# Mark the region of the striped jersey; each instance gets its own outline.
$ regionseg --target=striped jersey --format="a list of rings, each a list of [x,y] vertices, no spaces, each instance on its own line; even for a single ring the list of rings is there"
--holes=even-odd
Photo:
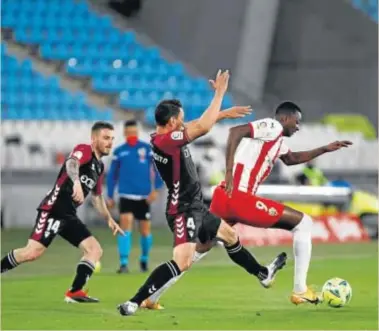
[[[260,184],[269,176],[276,161],[279,157],[288,153],[289,149],[285,144],[283,140],[283,127],[279,122],[271,118],[260,119],[249,123],[251,131],[251,136],[242,140],[237,149],[234,160],[233,175],[233,182],[234,188],[240,191],[255,194]]]

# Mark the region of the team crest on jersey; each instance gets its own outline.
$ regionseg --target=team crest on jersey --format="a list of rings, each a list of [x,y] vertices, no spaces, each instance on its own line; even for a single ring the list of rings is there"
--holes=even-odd
[[[263,122],[261,122],[258,124],[258,128],[262,129],[267,127],[267,123],[262,121]]]
[[[268,212],[270,216],[277,216],[278,214],[277,210],[273,207],[269,208]]]
[[[73,156],[79,160],[83,157],[83,153],[80,151],[76,151],[71,155]]]
[[[146,149],[144,148],[139,148],[138,151],[137,150],[139,156],[140,162],[145,162],[146,158]]]
[[[171,138],[174,140],[182,140],[183,138],[183,132],[181,131],[175,131],[171,133]]]

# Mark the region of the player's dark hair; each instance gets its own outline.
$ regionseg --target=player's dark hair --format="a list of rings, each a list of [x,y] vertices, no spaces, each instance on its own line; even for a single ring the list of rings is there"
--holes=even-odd
[[[91,129],[91,131],[92,133],[98,131],[102,129],[107,129],[114,130],[114,127],[111,123],[103,121],[98,121],[94,123]]]
[[[170,119],[170,118],[178,116],[182,107],[182,105],[180,101],[176,99],[168,99],[160,102],[157,106],[155,110],[155,120],[157,125],[162,126],[166,125]]]
[[[137,126],[137,121],[135,120],[128,120],[124,122],[124,128],[133,126]]]
[[[289,101],[284,101],[277,106],[275,110],[275,115],[291,115],[297,113],[297,112],[302,113],[302,112],[299,106],[293,102]]]

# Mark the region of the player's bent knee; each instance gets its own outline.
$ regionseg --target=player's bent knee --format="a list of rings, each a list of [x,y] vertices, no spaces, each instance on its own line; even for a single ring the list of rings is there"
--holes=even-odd
[[[222,221],[218,231],[217,233],[217,237],[223,240],[227,245],[231,245],[235,244],[238,240],[238,236],[236,230],[226,223],[227,222]]]
[[[84,253],[84,256],[91,259],[92,260],[99,261],[103,254],[103,252],[102,248],[97,240],[93,237],[90,237],[86,239],[80,244],[80,246]]]

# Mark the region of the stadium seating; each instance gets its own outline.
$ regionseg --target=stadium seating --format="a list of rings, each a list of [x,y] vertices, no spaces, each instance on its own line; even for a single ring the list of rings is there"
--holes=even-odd
[[[353,7],[363,12],[367,15],[373,20],[377,23],[378,23],[378,0],[351,0]]]
[[[6,54],[6,46],[2,42],[1,47],[1,69],[2,81],[1,92],[2,120],[108,120],[112,119],[112,110],[100,110],[90,107],[86,102],[86,96],[82,93],[73,94],[63,89],[59,85],[59,78],[55,76],[47,78],[32,70],[32,61],[28,59],[20,63],[17,59]]]
[[[50,168],[56,164],[55,159],[57,153],[61,152],[66,153],[77,143],[89,142],[89,136],[90,128],[93,122],[87,121],[3,121],[1,127],[3,138],[19,136],[21,141],[17,146],[11,145],[11,148],[2,148],[2,152],[8,154],[1,157],[3,168],[11,167],[16,168],[45,167]],[[362,134],[342,133],[336,130],[333,126],[315,125],[308,125],[304,124],[299,132],[285,142],[294,151],[311,149],[338,140],[347,139],[352,141],[354,145],[348,149],[344,149],[335,154],[327,154],[317,159],[317,165],[324,169],[348,169],[375,170],[378,166],[378,140],[368,141],[363,138]],[[212,139],[220,151],[224,151],[226,144],[227,135],[230,125],[218,125],[204,139]],[[123,143],[123,123],[118,121],[115,125],[115,145]],[[191,150],[195,159],[200,162],[204,149],[191,146]],[[150,131],[142,128],[140,137],[144,140],[148,140]],[[41,146],[42,153],[30,153],[31,146]],[[285,171],[289,174],[299,171],[299,167],[285,167]],[[224,164],[223,155],[219,162]]]
[[[166,98],[179,98],[185,107],[187,120],[195,119],[206,108],[214,93],[205,79],[189,75],[181,63],[171,63],[162,56],[159,49],[155,47],[147,47],[139,43],[133,31],[123,32],[113,26],[111,17],[100,15],[93,11],[85,1],[63,0],[20,0],[16,2],[11,0],[2,1],[3,12],[2,27],[10,28],[14,33],[14,37],[17,42],[30,45],[38,45],[41,57],[47,60],[55,60],[64,61],[66,71],[69,75],[83,77],[90,77],[93,90],[103,93],[119,95],[119,105],[123,108],[133,110],[146,110],[146,121],[153,125],[152,110],[159,100]],[[228,107],[232,105],[232,97],[228,94],[224,100],[223,107]]]

